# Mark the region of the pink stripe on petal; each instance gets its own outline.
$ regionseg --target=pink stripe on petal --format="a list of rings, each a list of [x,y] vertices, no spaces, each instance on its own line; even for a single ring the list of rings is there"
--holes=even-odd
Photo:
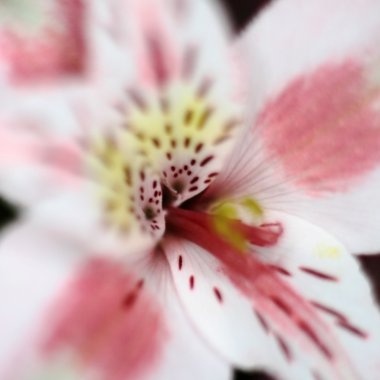
[[[45,356],[50,357],[68,348],[72,350],[83,367],[99,371],[102,379],[111,379],[116,380],[136,377],[156,364],[161,356],[163,343],[167,340],[167,331],[164,325],[162,315],[155,300],[147,294],[142,281],[126,273],[120,264],[94,260],[86,265],[79,276],[65,292],[48,317],[50,327],[48,337],[43,341],[42,350]]]
[[[179,54],[178,47],[175,40],[174,32],[170,29],[170,25],[174,20],[170,18],[170,9],[167,3],[154,0],[130,0],[128,10],[133,15],[130,21],[132,25],[129,46],[134,49],[134,56],[136,60],[136,66],[139,70],[139,79],[138,84],[144,83],[146,85],[154,87],[159,87],[166,83],[169,79],[178,75],[179,71]]]
[[[314,191],[343,190],[355,180],[375,167],[380,161],[380,112],[374,108],[374,102],[380,98],[379,88],[370,87],[362,67],[352,62],[347,62],[340,64],[331,64],[320,68],[311,74],[298,78],[292,83],[276,98],[268,103],[258,120],[258,125],[263,128],[263,135],[269,150],[282,164],[287,176],[294,179],[298,184]]]
[[[44,79],[51,79],[80,74],[85,67],[86,46],[84,32],[85,6],[82,0],[61,0],[56,2],[52,7],[51,14],[47,15],[47,23],[33,36],[27,31],[19,32],[8,27],[0,31],[0,46],[2,59],[5,59],[10,68],[10,78],[16,82],[34,81]]]

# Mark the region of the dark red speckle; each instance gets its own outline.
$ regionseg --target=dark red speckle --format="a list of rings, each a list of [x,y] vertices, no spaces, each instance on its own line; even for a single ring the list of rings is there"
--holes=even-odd
[[[216,297],[219,303],[222,303],[223,301],[223,297],[221,291],[216,287],[214,287],[213,290]]]
[[[189,285],[191,290],[193,290],[195,285],[195,279],[193,275],[192,274],[189,278]]]
[[[288,362],[291,362],[293,358],[289,347],[287,344],[281,337],[277,336],[276,335],[276,339],[279,346],[285,358]]]
[[[347,320],[342,320],[338,322],[338,326],[339,326],[349,332],[361,338],[366,339],[368,336],[368,334],[355,326],[351,325]]]
[[[323,280],[332,281],[337,282],[338,280],[336,277],[314,269],[312,268],[302,266],[298,268],[305,273],[309,274]]]
[[[269,331],[269,327],[266,321],[259,312],[258,313],[255,309],[254,312],[259,322],[267,334]]]

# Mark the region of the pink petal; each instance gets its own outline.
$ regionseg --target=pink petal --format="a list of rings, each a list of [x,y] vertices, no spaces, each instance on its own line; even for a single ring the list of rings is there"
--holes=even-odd
[[[64,0],[55,2],[48,15],[44,15],[47,19],[35,35],[31,36],[26,29],[21,33],[20,31],[6,26],[0,30],[1,59],[5,61],[9,68],[9,74],[12,80],[19,83],[30,81],[60,78],[79,74],[84,71],[86,62],[86,46],[84,33],[85,11],[85,4],[80,0]]]
[[[270,157],[274,160],[279,160],[287,177],[293,178],[295,183],[312,192],[345,190],[380,164],[380,112],[375,107],[380,98],[380,87],[371,88],[363,68],[354,62],[346,62],[341,64],[330,64],[320,68],[314,72],[298,78],[291,83],[272,101],[268,102],[256,122],[258,127],[263,129],[263,138]]]
[[[57,307],[49,317],[52,324],[51,331],[43,344],[43,354],[48,358],[68,346],[74,352],[80,363],[86,367],[92,368],[99,372],[101,377],[114,379],[135,378],[142,372],[156,365],[162,352],[162,348],[167,338],[167,332],[163,322],[163,317],[156,302],[143,291],[144,280],[128,274],[117,264],[95,261],[88,264],[77,279],[65,292],[62,298],[58,300]]]
[[[5,352],[1,351],[1,369],[4,369],[4,353],[5,355],[6,379],[20,379],[26,376],[38,376],[52,377],[60,373],[65,373],[78,378],[97,379],[175,379],[179,374],[186,380],[196,378],[206,380],[213,376],[223,380],[229,378],[229,369],[226,363],[209,351],[192,331],[177,302],[165,261],[161,257],[158,252],[147,261],[134,267],[140,275],[131,275],[122,262],[111,262],[95,259],[84,264],[71,276],[64,278],[63,287],[46,286],[42,294],[48,293],[49,308],[43,307],[37,314],[38,318],[30,319],[31,314],[27,311],[23,314],[28,322],[23,330],[18,331],[20,318],[5,320],[7,324],[2,326],[13,340],[15,334],[18,338],[10,353],[10,346],[4,345]],[[33,304],[37,297],[33,290],[41,292],[44,287],[27,289],[23,288],[26,279],[42,267],[38,266],[25,268],[22,278],[12,281],[10,276],[2,277],[8,285],[9,294],[14,294],[16,285],[20,291],[33,293],[27,302],[14,301],[13,309],[9,309],[9,316],[22,306],[26,311],[28,306],[39,307]],[[36,285],[43,284],[47,277],[41,274]],[[50,256],[58,263],[68,257]],[[2,297],[2,302],[12,306],[9,298]],[[28,240],[28,247],[37,248]],[[55,300],[51,300],[51,293],[55,293]],[[9,362],[9,356],[15,360]],[[58,282],[60,277],[55,275]],[[55,249],[48,254],[55,253]]]

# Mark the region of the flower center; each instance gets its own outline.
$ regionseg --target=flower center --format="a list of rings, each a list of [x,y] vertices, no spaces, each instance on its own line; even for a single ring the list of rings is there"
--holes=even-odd
[[[164,233],[164,207],[177,206],[206,189],[220,171],[224,160],[230,150],[232,137],[237,121],[232,117],[233,111],[230,105],[224,105],[209,95],[211,83],[204,81],[199,88],[181,83],[172,85],[162,90],[160,94],[143,94],[134,89],[128,92],[127,110],[121,114],[119,122],[105,133],[100,133],[91,139],[89,163],[92,175],[101,186],[101,198],[104,208],[106,221],[114,229],[124,232],[137,231],[148,233],[156,239]]]

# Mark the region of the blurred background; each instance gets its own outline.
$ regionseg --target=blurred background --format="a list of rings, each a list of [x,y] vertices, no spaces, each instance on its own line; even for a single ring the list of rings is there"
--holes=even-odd
[[[256,18],[261,9],[272,2],[269,0],[218,0],[225,8],[230,18],[236,34],[238,34],[244,27],[248,23]],[[378,302],[380,299],[380,256],[365,256],[365,251],[363,256],[360,260],[363,267],[370,277],[377,296]],[[6,202],[0,197],[0,230],[16,219],[19,213],[14,207]],[[256,372],[246,373],[239,371],[235,371],[234,380],[269,380],[273,378],[266,374],[261,372]]]

